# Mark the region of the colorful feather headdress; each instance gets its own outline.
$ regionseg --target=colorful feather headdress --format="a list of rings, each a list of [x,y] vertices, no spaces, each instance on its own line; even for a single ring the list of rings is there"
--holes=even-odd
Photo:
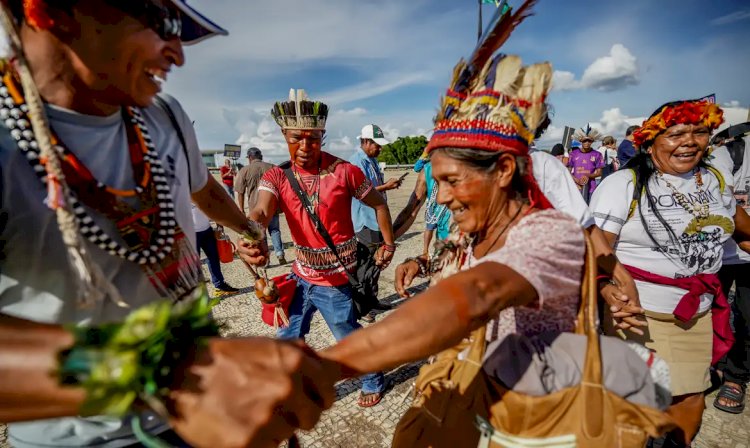
[[[591,127],[590,124],[587,124],[586,128],[581,128],[576,131],[573,136],[574,139],[581,142],[584,140],[588,139],[593,141],[597,141],[602,138],[601,132]]]
[[[640,146],[653,141],[656,137],[670,127],[679,124],[703,124],[712,131],[718,128],[724,121],[723,110],[717,105],[704,99],[688,100],[670,103],[662,107],[643,122],[640,128],[634,132],[634,144]]]
[[[535,0],[525,0],[515,13],[508,8],[476,49],[468,62],[462,59],[454,68],[452,80],[436,117],[433,135],[426,149],[428,152],[440,148],[467,148],[509,153],[521,156],[527,156],[537,128],[546,118],[548,109],[545,102],[552,77],[552,69],[549,62],[524,66],[518,56],[501,54],[492,57],[508,38],[515,27],[530,15]],[[551,207],[534,180],[529,167],[525,180],[532,205],[543,208]]]
[[[328,106],[322,102],[316,101],[310,101],[307,97],[306,92],[302,89],[295,90],[290,88],[289,96],[289,100],[284,102],[276,102],[271,112],[277,124],[283,129],[325,130],[328,113]]]

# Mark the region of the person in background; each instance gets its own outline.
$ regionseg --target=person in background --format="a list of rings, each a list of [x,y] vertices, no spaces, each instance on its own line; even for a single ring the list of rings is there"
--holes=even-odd
[[[371,303],[377,303],[381,267],[375,264],[375,254],[383,242],[383,236],[380,231],[375,210],[358,200],[353,200],[351,206],[352,220],[357,240],[357,279],[371,297]],[[363,127],[359,136],[360,146],[350,158],[349,162],[360,169],[376,191],[380,193],[387,204],[387,191],[397,189],[401,186],[402,181],[393,177],[386,182],[380,170],[377,158],[384,146],[390,143],[384,136],[382,129],[373,123]],[[369,323],[375,321],[375,308],[363,316],[362,320]]]
[[[251,147],[247,151],[248,166],[241,169],[235,179],[234,188],[237,194],[238,206],[243,213],[246,213],[245,201],[247,198],[247,210],[252,210],[257,202],[258,192],[258,187],[263,174],[275,166],[274,165],[263,161],[262,151],[256,147]],[[269,223],[268,228],[273,244],[273,249],[280,265],[288,264],[285,256],[280,227],[280,216],[278,210]]]
[[[425,230],[423,236],[423,256],[428,258],[430,251],[430,243],[437,232],[437,241],[444,241],[448,236],[450,231],[451,213],[445,206],[437,203],[438,188],[435,180],[432,175],[432,165],[429,159],[425,154],[424,158],[420,158],[415,167],[419,174],[413,191],[406,205],[396,218],[393,225],[395,238],[400,238],[412,226],[422,206],[426,201],[427,205],[425,212]]]
[[[265,227],[279,208],[284,212],[295,245],[296,259],[292,266],[292,274],[296,282],[296,292],[289,309],[289,325],[276,331],[279,338],[293,340],[303,338],[310,332],[310,324],[315,311],[319,310],[336,340],[340,340],[362,327],[357,321],[350,275],[357,270],[357,243],[351,212],[352,201],[356,199],[375,209],[375,215],[384,240],[375,254],[375,261],[378,266],[388,266],[396,250],[389,211],[383,196],[375,190],[360,168],[321,150],[329,108],[322,102],[308,100],[304,90],[291,89],[288,101],[274,103],[272,113],[288,146],[290,161],[267,171],[261,179],[257,203],[248,216]],[[360,407],[372,407],[381,401],[385,387],[383,373],[364,375],[358,403]],[[239,245],[247,263],[258,266],[266,265],[268,248],[264,245],[251,245],[240,240]],[[330,236],[330,245],[322,235],[313,218],[314,214]]]
[[[600,133],[596,130],[587,125],[585,129],[578,129],[573,137],[580,143],[581,147],[571,151],[567,165],[570,168],[574,178],[580,189],[586,203],[589,203],[591,197],[597,185],[596,178],[600,176],[604,167],[604,160],[602,156],[599,152],[593,150],[592,144],[599,139]]]
[[[559,160],[565,165],[567,165],[567,158],[565,154],[565,149],[563,144],[559,143],[558,143],[554,145],[550,151],[550,154],[555,157]]]
[[[211,281],[216,291],[216,297],[221,297],[236,293],[240,290],[231,286],[226,283],[222,271],[217,246],[217,241],[210,223],[209,219],[195,204],[191,204],[192,214],[196,233],[197,249],[198,255],[202,249],[206,256],[208,264]]]
[[[222,184],[229,195],[234,201],[234,192],[233,188],[236,171],[232,164],[230,159],[226,158],[225,157],[224,164],[220,169],[220,175]]]
[[[734,330],[735,342],[727,355],[718,362],[716,369],[721,373],[723,382],[713,403],[716,408],[729,413],[736,414],[742,413],[746,406],[747,385],[750,380],[750,254],[739,248],[735,240],[731,239],[725,244],[723,262],[719,275],[725,295],[729,296],[732,287],[734,287],[734,300],[732,304],[734,319]],[[734,196],[738,206],[737,213],[741,213],[740,209],[750,213],[750,147],[750,136],[740,136],[729,140],[715,143],[718,145],[710,155],[711,163],[718,167],[724,172],[734,173],[725,179],[728,185],[733,186]]]
[[[626,133],[625,139],[621,142],[617,149],[617,158],[620,168],[625,167],[628,161],[636,155],[636,148],[633,143],[633,133],[638,129],[638,125],[634,125],[627,128]]]
[[[616,139],[611,136],[604,136],[601,146],[596,150],[601,153],[603,157],[605,166],[602,170],[602,175],[596,179],[599,185],[603,179],[619,169],[619,163],[617,159],[617,152]]]

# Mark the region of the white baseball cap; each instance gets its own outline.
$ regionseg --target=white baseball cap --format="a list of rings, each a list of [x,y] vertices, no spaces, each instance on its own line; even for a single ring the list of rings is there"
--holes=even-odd
[[[357,139],[368,139],[373,140],[377,145],[384,146],[390,143],[384,136],[382,129],[379,126],[372,124],[363,127],[360,135]]]

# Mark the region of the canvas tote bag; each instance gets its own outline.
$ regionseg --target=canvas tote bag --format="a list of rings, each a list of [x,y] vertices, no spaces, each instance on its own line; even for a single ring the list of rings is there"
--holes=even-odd
[[[485,348],[485,327],[475,330],[469,339],[455,347],[439,354],[433,363],[423,366],[416,381],[416,395],[412,406],[401,419],[396,429],[392,446],[396,448],[430,447],[437,448],[479,447],[484,448],[568,447],[593,448],[609,447],[632,448],[645,446],[649,436],[658,437],[675,427],[668,414],[651,407],[633,404],[603,388],[601,359],[596,320],[596,262],[590,241],[587,236],[585,265],[576,333],[587,335],[587,350],[581,384],[543,396],[529,396],[508,390],[487,376],[481,366]],[[468,353],[462,360],[457,356],[468,347]]]

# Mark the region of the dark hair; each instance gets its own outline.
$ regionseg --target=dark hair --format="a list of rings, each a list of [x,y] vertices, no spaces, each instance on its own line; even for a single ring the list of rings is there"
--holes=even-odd
[[[676,244],[678,243],[678,238],[675,232],[658,210],[653,196],[650,189],[649,181],[656,171],[651,155],[642,151],[629,160],[625,167],[627,169],[632,169],[635,174],[635,187],[632,199],[636,204],[640,217],[641,222],[650,240],[651,240],[657,248],[659,245],[649,228],[648,224],[644,216],[641,212],[643,199],[645,197],[650,208],[654,215],[666,230],[668,234],[670,241]],[[697,167],[707,168],[708,166],[702,158]]]
[[[485,174],[490,174],[496,170],[498,161],[503,152],[490,151],[470,148],[465,148],[443,147],[435,150],[430,153],[431,158],[435,153],[440,152],[453,159],[468,165],[469,169]],[[527,199],[520,193],[526,189],[523,178],[526,174],[527,168],[527,159],[524,157],[516,156],[516,168],[511,183],[511,187],[518,195],[518,199]]]
[[[641,126],[635,125],[631,125],[633,126],[629,126],[626,131],[626,137],[631,135]]]
[[[556,143],[552,148],[550,152],[551,155],[556,156],[560,155],[564,155],[564,147],[565,146],[560,143]]]

